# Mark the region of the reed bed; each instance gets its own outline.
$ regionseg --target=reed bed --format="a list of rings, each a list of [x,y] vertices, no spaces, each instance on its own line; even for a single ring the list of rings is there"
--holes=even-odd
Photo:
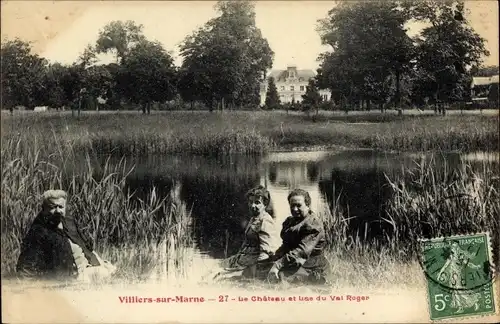
[[[261,154],[274,150],[287,150],[299,147],[336,147],[369,148],[394,151],[458,151],[462,152],[479,151],[495,152],[499,150],[498,131],[498,114],[491,116],[483,115],[417,116],[374,115],[338,116],[323,116],[314,121],[303,115],[294,114],[288,115],[278,112],[238,112],[218,113],[196,112],[167,112],[145,116],[120,112],[101,114],[84,114],[79,120],[66,113],[27,114],[2,117],[2,135],[22,134],[29,133],[31,138],[38,137],[43,144],[54,135],[62,141],[71,142],[79,151],[96,152],[120,156],[133,155],[180,153],[206,155],[225,155],[234,153],[253,154]]]
[[[291,148],[311,145],[328,147],[333,146],[338,146],[356,148],[366,148],[387,151],[411,152],[418,151],[452,151],[467,152],[476,151],[495,152],[499,150],[498,131],[498,116],[449,116],[445,117],[427,116],[410,116],[387,118],[374,121],[365,122],[358,115],[356,120],[350,122],[350,118],[343,121],[337,116],[333,118],[325,118],[320,122],[304,122],[300,124],[290,123],[283,123],[280,134],[276,130],[269,136],[276,142],[278,147]]]
[[[416,240],[420,237],[424,238],[462,234],[469,234],[488,231],[492,240],[493,256],[496,266],[500,269],[499,261],[500,243],[500,179],[498,171],[498,162],[484,161],[479,171],[474,171],[469,164],[465,163],[461,169],[450,170],[444,167],[441,172],[437,172],[432,160],[427,163],[423,161],[413,170],[409,170],[399,178],[389,181],[394,193],[393,199],[389,203],[387,207],[387,218],[381,220],[391,225],[392,229],[388,234],[394,242],[402,241],[407,243],[393,246],[406,254],[413,255],[418,245]]]
[[[60,147],[60,154],[43,155],[43,150],[32,142],[29,147],[18,140],[8,139],[2,143],[2,166],[1,245],[2,255],[1,268],[3,277],[13,275],[20,250],[21,241],[39,210],[41,193],[50,188],[60,188],[66,190],[69,194],[67,214],[73,217],[84,233],[88,234],[96,251],[118,267],[118,278],[139,279],[163,266],[166,274],[170,271],[162,258],[175,258],[176,274],[184,268],[183,250],[192,248],[193,244],[190,235],[191,214],[178,198],[175,192],[166,197],[158,197],[154,187],[149,193],[146,200],[135,199],[134,193],[126,191],[125,180],[132,170],[124,168],[122,162],[115,165],[105,164],[97,173],[87,158],[87,168],[78,172],[71,170],[71,150],[67,147]],[[176,242],[173,249],[170,242]]]
[[[439,169],[435,166],[435,161],[431,160],[426,162],[415,163],[415,168],[407,169],[400,177],[392,179],[387,178],[389,185],[392,189],[392,198],[384,208],[384,215],[372,222],[384,223],[386,229],[382,236],[369,240],[363,230],[353,235],[348,230],[349,218],[348,211],[342,209],[337,201],[331,205],[325,204],[318,213],[325,223],[328,244],[327,249],[331,264],[331,281],[336,283],[343,274],[343,280],[349,281],[349,269],[360,274],[357,280],[388,282],[411,282],[412,278],[409,274],[416,274],[420,253],[418,240],[423,238],[489,232],[492,240],[493,261],[499,272],[500,234],[500,179],[497,168],[498,164],[485,161],[480,171],[473,171],[470,165],[465,162],[460,170],[450,171],[446,167]],[[366,223],[366,231],[372,224]]]
[[[323,118],[314,122],[297,115],[274,114],[265,112],[217,114],[182,112],[139,116],[132,114],[94,114],[75,119],[65,114],[31,115],[2,118],[2,174],[1,239],[3,256],[0,268],[4,276],[12,274],[19,254],[21,240],[38,211],[42,192],[49,188],[62,188],[69,192],[68,213],[76,217],[82,229],[89,234],[98,252],[118,266],[120,279],[135,280],[150,277],[156,273],[187,275],[192,257],[191,213],[178,197],[178,186],[166,197],[160,197],[154,187],[142,201],[126,190],[125,180],[132,171],[124,162],[102,164],[97,170],[89,157],[94,154],[135,155],[176,153],[228,155],[234,153],[261,154],[270,150],[305,145],[335,145],[376,148],[401,151],[454,150],[465,152],[478,151],[498,152],[498,116],[397,117],[370,123],[348,120]],[[348,232],[349,214],[336,203],[318,211],[325,221],[329,236],[328,254],[332,264],[330,280],[336,284],[368,284],[377,280],[382,284],[396,281],[411,282],[416,272],[417,238],[488,230],[491,234],[495,255],[498,255],[500,202],[498,170],[486,162],[482,172],[473,172],[468,166],[457,172],[443,171],[424,161],[414,169],[406,171],[402,177],[388,180],[394,195],[385,209],[385,217],[376,221],[386,224],[388,231],[375,241],[366,241],[366,231],[353,236]],[[86,166],[76,168],[73,161],[82,155],[86,156]]]

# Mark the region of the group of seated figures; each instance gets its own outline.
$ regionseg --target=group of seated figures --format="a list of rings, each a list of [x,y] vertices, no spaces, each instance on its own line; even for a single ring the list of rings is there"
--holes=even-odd
[[[311,201],[309,193],[301,189],[295,189],[287,196],[291,215],[283,222],[279,236],[274,217],[267,212],[271,199],[269,191],[261,185],[248,191],[246,195],[250,216],[244,235],[243,244],[236,254],[221,262],[225,272],[241,271],[241,277],[266,280],[273,282],[326,283],[325,271],[328,263],[323,252],[326,242],[324,226],[320,218],[310,209]],[[112,277],[117,268],[109,262],[102,259],[94,250],[90,239],[81,234],[74,218],[66,214],[67,193],[62,190],[48,190],[43,194],[41,210],[31,225],[22,243],[21,251],[16,268],[19,275],[24,278],[54,279],[65,278],[73,278],[79,280],[87,280],[96,276],[103,278]],[[281,237],[281,245],[276,244]]]
[[[290,216],[286,218],[281,227],[280,236],[282,241],[281,245],[277,246],[278,235],[274,218],[266,211],[271,199],[268,190],[261,186],[249,190],[246,196],[251,217],[246,228],[243,245],[238,252],[224,261],[225,269],[229,271],[234,269],[243,271],[242,276],[248,278],[254,278],[267,279],[272,282],[280,281],[310,283],[326,283],[325,273],[328,265],[324,252],[326,241],[324,225],[320,218],[310,209],[311,199],[307,191],[300,189],[292,190],[288,196],[288,203],[290,207]]]

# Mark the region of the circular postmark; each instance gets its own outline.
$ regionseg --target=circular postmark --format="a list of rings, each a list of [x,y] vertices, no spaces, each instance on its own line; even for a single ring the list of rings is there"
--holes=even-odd
[[[426,277],[431,283],[447,290],[460,290],[467,291],[476,290],[492,284],[495,276],[495,272],[494,267],[491,263],[489,240],[487,233],[478,233],[480,234],[449,236],[431,239],[420,240],[420,248],[418,260],[423,270]]]

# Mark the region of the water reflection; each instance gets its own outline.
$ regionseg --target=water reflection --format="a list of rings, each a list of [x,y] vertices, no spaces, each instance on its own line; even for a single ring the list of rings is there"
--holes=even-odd
[[[432,155],[391,154],[360,150],[361,151],[278,153],[269,155],[263,158],[234,156],[223,159],[215,159],[187,156],[161,156],[130,159],[127,163],[136,165],[134,172],[127,179],[127,188],[136,192],[136,196],[144,199],[151,186],[155,186],[160,196],[168,195],[176,183],[180,187],[179,191],[180,197],[192,211],[194,220],[193,233],[199,249],[210,256],[218,258],[235,253],[241,244],[248,214],[244,195],[247,190],[259,184],[266,186],[271,193],[274,215],[279,226],[289,214],[287,195],[291,189],[299,187],[310,192],[312,200],[312,209],[319,210],[327,203],[331,207],[336,203],[353,218],[349,224],[349,230],[352,235],[359,233],[369,239],[390,233],[390,228],[378,221],[383,215],[383,207],[391,198],[391,193],[386,177],[392,178],[403,175],[404,168],[414,167],[421,163],[426,163],[433,159],[437,168],[455,169],[462,167],[464,159],[458,154]],[[467,159],[474,168],[482,168],[484,156],[475,160],[473,155],[468,155]],[[498,156],[488,160],[498,163]]]
[[[209,159],[200,157],[172,156],[158,157],[130,159],[127,163],[135,166],[135,171],[127,178],[127,190],[134,192],[136,198],[145,199],[153,185],[156,189],[156,193],[161,197],[167,196],[175,185],[179,186],[179,196],[193,215],[193,234],[199,249],[213,257],[220,258],[235,253],[242,243],[244,229],[248,218],[245,194],[249,189],[260,183],[260,160],[255,158],[230,157],[226,159]]]
[[[244,197],[247,190],[260,182],[258,176],[250,177],[242,177],[238,179],[212,178],[206,178],[194,176],[182,176],[182,186],[181,197],[189,207],[192,207],[192,213],[195,218],[195,225],[194,230],[195,238],[201,250],[207,251],[212,255],[219,258],[234,254],[242,242],[243,235],[247,217],[247,209],[246,202]]]

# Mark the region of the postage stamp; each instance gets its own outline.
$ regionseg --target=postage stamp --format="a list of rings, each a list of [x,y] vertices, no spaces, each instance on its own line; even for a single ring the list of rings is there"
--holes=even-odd
[[[429,311],[430,319],[435,320],[455,318],[467,316],[478,316],[495,314],[497,310],[494,291],[494,269],[490,244],[490,238],[488,232],[469,235],[462,235],[421,240],[422,265],[426,274]]]

